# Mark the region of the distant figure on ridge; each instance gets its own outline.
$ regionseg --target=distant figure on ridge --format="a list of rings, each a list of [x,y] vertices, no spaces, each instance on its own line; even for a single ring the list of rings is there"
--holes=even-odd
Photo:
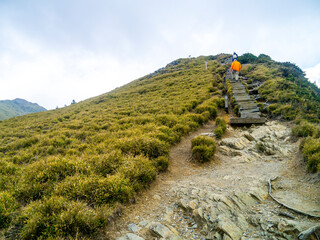
[[[232,61],[233,63],[236,59],[237,61],[238,56],[237,53],[234,52],[232,56]]]
[[[231,66],[232,79],[236,79],[234,80],[238,81],[239,75],[240,69],[241,71],[241,66],[240,62],[239,62],[236,60],[234,60]]]

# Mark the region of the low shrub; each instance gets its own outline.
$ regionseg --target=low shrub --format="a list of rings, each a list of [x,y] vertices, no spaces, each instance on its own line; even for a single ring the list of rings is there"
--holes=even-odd
[[[214,155],[216,148],[215,140],[210,137],[206,136],[199,136],[193,139],[192,140],[192,155],[194,160],[201,163],[210,161]]]
[[[135,156],[139,155],[143,155],[148,157],[151,158],[158,158],[156,157],[167,155],[169,151],[169,144],[156,138],[149,137],[146,135],[142,135],[144,136],[138,136],[126,137],[120,140],[117,146],[123,153],[124,154],[130,154]]]
[[[196,113],[200,114],[204,112],[208,111],[211,118],[215,118],[217,115],[217,106],[216,102],[218,101],[217,98],[211,98],[205,101],[201,104],[196,107],[195,110]]]
[[[293,135],[299,137],[303,137],[312,136],[317,131],[316,127],[312,124],[306,121],[301,121],[299,124],[293,127],[292,132]]]
[[[12,220],[16,210],[18,206],[14,197],[9,193],[5,191],[1,192],[0,193],[0,229],[5,228],[9,226]]]
[[[203,125],[205,123],[205,119],[201,114],[193,113],[188,113],[190,114],[186,114],[186,117],[189,121],[187,122],[190,122],[190,119],[192,123],[193,121],[194,122],[193,124],[191,123],[191,127],[193,125],[195,126],[195,128],[199,126],[197,125]],[[194,125],[195,122],[196,125]]]
[[[107,220],[107,215],[111,211],[104,207],[104,213],[101,208],[95,210],[89,207],[84,203],[77,201],[70,201],[62,197],[53,196],[48,198],[47,198],[30,203],[27,207],[23,209],[19,221],[23,227],[20,234],[21,239],[57,239],[66,237],[70,238],[71,237],[77,239],[92,235],[97,232],[100,228],[106,224]]]
[[[171,128],[177,124],[178,122],[178,120],[177,116],[173,115],[163,114],[161,115],[160,115],[156,117],[156,121],[160,124]]]
[[[95,173],[101,175],[105,177],[108,175],[111,175],[116,173],[118,168],[123,164],[125,157],[121,152],[120,150],[112,150],[110,153],[104,154],[88,157],[87,162],[88,162]]]
[[[85,201],[92,205],[102,205],[102,204],[119,202],[123,203],[128,201],[132,197],[133,191],[132,184],[129,179],[121,174],[117,174],[108,176],[104,178],[97,175],[92,174],[88,176],[77,175],[66,178],[65,180],[55,186],[55,194],[70,199],[77,199]]]
[[[38,161],[28,165],[22,170],[21,179],[17,185],[15,189],[15,195],[20,199],[27,202],[31,200],[35,200],[41,198],[43,194],[50,194],[53,189],[55,183],[61,181],[68,176],[74,175],[77,171],[77,169],[81,166],[77,166],[75,161],[68,159],[54,156],[49,158]]]
[[[191,131],[191,129],[188,125],[182,124],[180,124],[180,123],[176,125],[171,129],[175,132],[181,136],[185,135]]]
[[[158,172],[162,172],[166,171],[169,165],[169,161],[168,157],[167,157],[162,156],[152,160],[154,164],[154,165],[158,171]]]
[[[289,120],[294,120],[298,113],[298,110],[294,108],[291,104],[285,104],[287,105],[282,105],[278,107],[278,108],[273,111],[272,110],[272,115],[276,116],[280,116],[282,119]]]
[[[311,171],[320,173],[320,138],[312,138],[310,137],[304,140],[302,147],[302,150],[304,158],[307,162],[307,168]]]
[[[222,137],[223,133],[225,132],[227,128],[225,120],[222,118],[218,117],[217,119],[216,117],[216,128],[214,132],[216,136],[218,139]]]
[[[220,126],[224,132],[225,130],[226,132],[226,128],[227,128],[225,120],[222,118],[218,117],[217,119],[216,117],[216,126]]]
[[[182,136],[181,132],[175,131],[173,130],[178,129],[179,129],[178,123],[175,127],[171,128],[164,126],[158,127],[157,130],[158,130],[153,136],[158,139],[164,142],[166,142],[170,144],[171,145],[179,141],[181,136]]]
[[[215,131],[214,129],[214,133],[216,137],[216,138],[220,139],[222,136],[224,132],[222,128],[223,127],[218,126],[220,127],[216,127]]]
[[[131,157],[129,156],[121,167],[119,168],[118,172],[122,174],[124,177],[129,179],[130,180],[130,184],[133,186],[134,190],[139,190],[146,187],[147,186],[155,179],[157,171],[155,166],[153,160],[150,161],[149,159],[145,157],[140,155],[140,156]],[[157,160],[154,161],[157,162]]]

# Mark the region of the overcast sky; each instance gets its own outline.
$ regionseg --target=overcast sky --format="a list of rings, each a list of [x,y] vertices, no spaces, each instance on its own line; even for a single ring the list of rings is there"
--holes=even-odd
[[[277,61],[288,61],[296,64],[306,72],[312,82],[316,81],[320,87],[320,0],[244,0],[240,1],[206,0],[50,0],[0,0],[0,100],[22,98],[50,109],[70,104],[73,98],[76,102],[102,94],[152,72],[178,58],[184,57],[236,52],[240,55],[248,52],[258,55],[263,52]]]

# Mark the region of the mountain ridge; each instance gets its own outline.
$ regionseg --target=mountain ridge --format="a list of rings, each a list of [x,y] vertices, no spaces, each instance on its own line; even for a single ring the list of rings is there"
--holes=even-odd
[[[8,118],[25,115],[27,114],[39,112],[44,111],[46,111],[46,109],[36,103],[32,103],[26,100],[19,98],[17,98],[13,100],[0,100],[0,120],[8,119]]]

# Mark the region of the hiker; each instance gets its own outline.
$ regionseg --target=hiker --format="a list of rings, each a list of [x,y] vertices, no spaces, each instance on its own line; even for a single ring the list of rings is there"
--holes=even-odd
[[[232,56],[232,61],[233,63],[236,59],[237,61],[238,55],[234,52]]]
[[[231,66],[232,79],[236,79],[234,80],[238,81],[239,75],[240,69],[241,71],[241,65],[239,61],[235,60],[234,60]]]

